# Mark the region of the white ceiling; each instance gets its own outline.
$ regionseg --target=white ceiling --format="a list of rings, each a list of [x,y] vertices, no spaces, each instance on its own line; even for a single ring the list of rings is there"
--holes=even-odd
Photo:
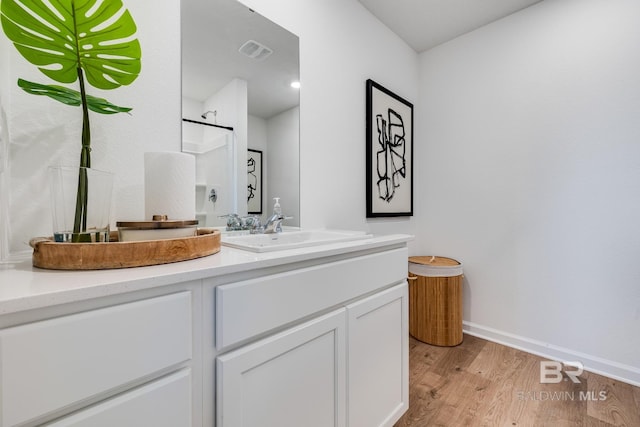
[[[182,0],[182,91],[184,95],[195,100],[204,101],[236,77],[248,80],[249,113],[262,118],[269,118],[298,104],[299,94],[289,87],[290,82],[299,78],[298,38],[294,35],[251,10],[236,0]],[[421,52],[529,6],[542,0],[357,0],[384,24],[406,41],[417,52]],[[273,55],[263,61],[255,61],[239,54],[236,50],[250,38],[266,45],[274,50]]]
[[[383,23],[419,53],[525,8],[542,0],[357,0]]]

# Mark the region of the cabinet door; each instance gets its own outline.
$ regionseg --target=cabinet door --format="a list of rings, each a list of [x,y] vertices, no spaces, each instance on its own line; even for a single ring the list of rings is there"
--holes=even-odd
[[[341,309],[217,358],[217,427],[224,427],[301,427],[343,427],[345,423],[344,403],[345,399],[345,310]]]
[[[365,427],[392,426],[408,408],[408,294],[406,281],[404,283],[348,306],[348,380],[348,427]]]
[[[129,392],[120,395],[70,416],[46,425],[50,427],[134,427],[145,426],[164,427],[191,426],[191,391],[190,370],[187,368]]]

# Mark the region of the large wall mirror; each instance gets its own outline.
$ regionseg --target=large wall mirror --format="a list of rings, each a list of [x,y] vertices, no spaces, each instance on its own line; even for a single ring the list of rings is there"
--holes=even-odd
[[[231,213],[242,215],[253,214],[267,216],[271,214],[274,197],[279,197],[284,215],[294,217],[285,224],[297,227],[300,222],[299,193],[299,87],[291,84],[299,81],[299,41],[298,37],[235,0],[182,0],[181,8],[182,44],[182,150],[196,155],[196,212],[201,225],[212,226],[225,225],[225,219],[219,216]]]

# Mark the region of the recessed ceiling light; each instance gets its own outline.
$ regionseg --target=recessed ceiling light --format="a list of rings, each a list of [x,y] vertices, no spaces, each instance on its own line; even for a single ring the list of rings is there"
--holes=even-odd
[[[302,86],[301,85],[299,81],[294,81],[291,83],[291,87],[297,89],[298,89]]]

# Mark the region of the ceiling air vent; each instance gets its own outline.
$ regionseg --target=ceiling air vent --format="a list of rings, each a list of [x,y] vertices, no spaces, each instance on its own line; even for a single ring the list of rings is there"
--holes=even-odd
[[[253,40],[249,40],[242,45],[238,51],[249,57],[258,60],[262,60],[264,59],[273,53],[273,50],[262,44]]]

